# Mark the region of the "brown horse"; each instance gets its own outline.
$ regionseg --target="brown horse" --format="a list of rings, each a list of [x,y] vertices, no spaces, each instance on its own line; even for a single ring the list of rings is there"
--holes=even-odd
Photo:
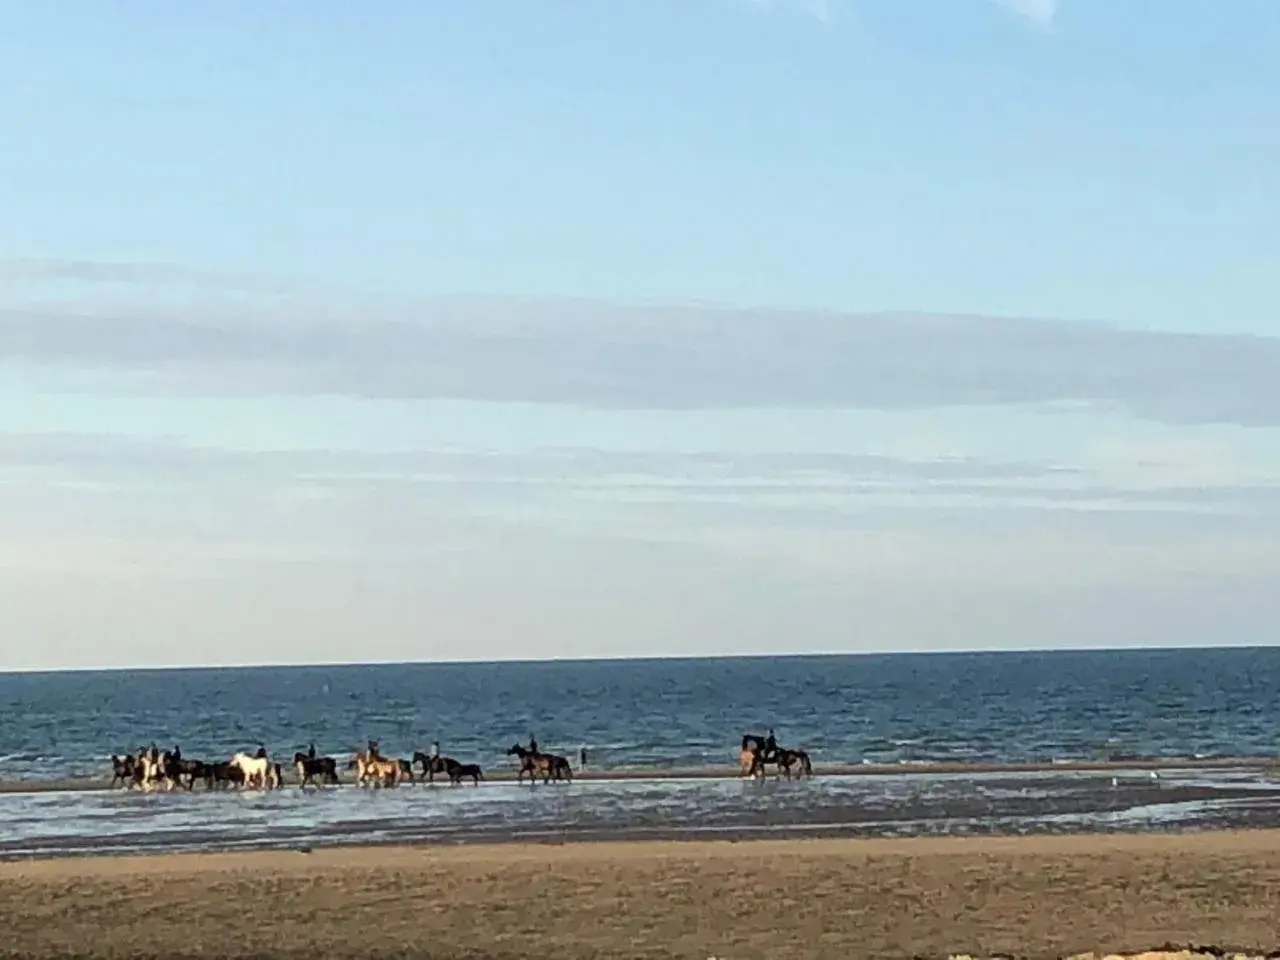
[[[762,778],[764,774],[764,767],[767,762],[777,764],[777,749],[769,750],[769,740],[764,736],[753,734],[745,734],[742,739],[740,758],[741,777],[745,779],[750,778]]]
[[[540,775],[545,783],[549,783],[550,779],[572,781],[572,771],[568,760],[561,756],[528,750],[519,744],[515,744],[507,751],[507,755],[520,757],[521,766],[518,776],[518,782],[523,781],[525,773],[528,772],[531,785],[535,782],[535,777]]]
[[[403,771],[401,761],[385,759],[372,752],[360,752],[355,755],[348,765],[348,769],[355,769],[357,773],[357,782],[360,786],[389,787],[397,786],[402,779]]]

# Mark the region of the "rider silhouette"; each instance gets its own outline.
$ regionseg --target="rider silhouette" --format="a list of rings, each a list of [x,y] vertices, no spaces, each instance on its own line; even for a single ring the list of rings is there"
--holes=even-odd
[[[309,744],[308,758],[313,760],[316,759],[316,749],[313,741],[312,743]]]
[[[773,729],[770,727],[764,746],[763,753],[763,757],[773,757],[777,752],[777,742],[775,738]]]
[[[535,754],[539,753],[538,744],[533,734],[531,733],[529,741],[529,752]]]

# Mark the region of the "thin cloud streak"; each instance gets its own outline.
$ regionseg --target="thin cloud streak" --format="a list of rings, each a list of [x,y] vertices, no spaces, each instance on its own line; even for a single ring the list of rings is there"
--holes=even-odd
[[[96,309],[92,302],[0,310],[0,365],[101,371],[116,375],[118,391],[178,396],[340,395],[365,398],[423,398],[567,404],[609,409],[852,408],[887,410],[1074,402],[1170,424],[1280,425],[1280,339],[1262,336],[1164,333],[1093,323],[991,317],[845,313],[779,309],[744,309],[693,304],[622,304],[576,300],[443,297],[411,301],[356,303],[292,298],[238,303],[196,302],[188,306]]]
[[[227,513],[219,525],[270,524],[271,514],[366,509],[372,503],[391,514],[488,517],[537,526],[573,521],[586,527],[643,529],[656,518],[694,531],[727,526],[762,526],[812,531],[827,527],[912,526],[966,515],[988,525],[996,515],[1034,526],[1037,513],[1146,514],[1189,529],[1236,520],[1274,526],[1280,517],[1280,480],[1265,474],[1229,473],[1210,484],[1178,462],[1113,474],[1104,469],[1050,463],[774,452],[735,455],[561,448],[514,453],[422,450],[397,453],[342,451],[238,451],[124,437],[56,434],[0,434],[0,480],[8,481],[0,497],[14,517],[57,517],[59,525],[76,511],[118,501],[135,505],[113,514],[138,516],[139,523],[185,505],[192,514]],[[397,538],[394,519],[384,530]]]
[[[1008,11],[1042,29],[1046,30],[1052,27],[1058,15],[1058,5],[1057,0],[993,0],[996,4]]]

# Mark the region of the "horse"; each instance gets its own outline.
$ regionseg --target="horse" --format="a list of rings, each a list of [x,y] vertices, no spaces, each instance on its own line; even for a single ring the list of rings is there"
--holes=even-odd
[[[443,758],[448,761],[446,765],[446,772],[452,785],[460,785],[466,777],[472,778],[474,785],[478,786],[479,781],[484,778],[479,764],[461,764],[451,758]]]
[[[340,782],[336,770],[336,761],[331,757],[316,757],[310,754],[300,752],[295,754],[294,761],[294,766],[299,779],[299,788],[305,787],[309,783],[316,785],[325,784],[336,785]]]
[[[526,772],[528,772],[532,786],[535,776],[541,774],[544,784],[552,779],[572,781],[572,771],[568,760],[561,756],[528,750],[520,744],[516,744],[507,750],[507,756],[517,756],[522,763],[518,776],[518,782],[522,782]]]
[[[759,735],[745,734],[742,739],[740,758],[741,777],[745,779],[754,775],[760,763],[760,757],[764,751],[765,738]]]
[[[237,766],[230,763],[223,763],[219,762],[206,765],[205,778],[206,788],[211,790],[217,787],[223,789],[233,786],[242,786],[245,782],[244,772]]]
[[[421,765],[423,776],[430,782],[434,782],[435,774],[447,774],[450,765],[459,763],[453,758],[437,754],[429,755],[417,750],[413,756],[412,762]]]
[[[261,789],[266,789],[273,778],[274,766],[268,756],[251,756],[242,752],[238,752],[230,759],[230,765],[239,769],[243,773],[245,787],[252,787],[256,786]]]
[[[777,748],[776,743],[771,746],[768,738],[757,734],[747,734],[743,736],[740,755],[740,766],[742,778],[762,777],[764,773],[764,764],[769,763],[777,764]]]
[[[783,771],[788,780],[793,778],[792,767],[799,765],[799,769],[795,774],[796,778],[802,775],[811,777],[813,773],[812,767],[808,753],[801,749],[793,749],[779,748],[776,755],[776,763],[779,770]]]
[[[154,743],[150,747],[141,751],[138,758],[138,763],[141,769],[140,786],[146,793],[159,786],[164,786],[166,790],[172,790],[173,782],[168,775],[167,766],[170,755],[167,751],[162,755]]]
[[[130,754],[119,756],[112,754],[111,759],[113,774],[109,789],[115,787],[117,783],[122,783],[127,790],[140,782],[141,772],[137,757]]]
[[[395,761],[398,765],[400,769],[400,779],[413,783],[417,781],[414,772],[411,760],[401,758]]]
[[[402,760],[387,760],[370,751],[357,753],[349,763],[347,768],[357,770],[357,781],[362,787],[371,784],[376,787],[398,785],[403,774]]]
[[[206,764],[198,760],[188,760],[183,758],[179,746],[175,745],[174,750],[163,755],[162,760],[166,777],[172,782],[184,787],[188,790],[192,790],[196,779],[205,777]],[[184,784],[182,777],[188,778]]]

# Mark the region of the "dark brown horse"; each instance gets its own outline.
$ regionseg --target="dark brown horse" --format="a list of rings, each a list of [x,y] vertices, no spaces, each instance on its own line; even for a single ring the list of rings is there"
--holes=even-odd
[[[335,759],[331,757],[320,757],[313,754],[299,752],[295,754],[294,765],[299,781],[299,787],[305,787],[308,783],[318,786],[323,784],[336,785],[340,783]]]
[[[812,777],[812,767],[808,753],[801,749],[778,748],[776,755],[776,763],[779,770],[783,772],[788,780],[794,777],[807,776]],[[798,768],[793,775],[793,766]]]
[[[482,771],[478,764],[461,764],[451,758],[445,758],[449,761],[445,765],[445,771],[449,778],[452,785],[460,785],[465,778],[469,777],[473,780],[473,784],[477,786],[480,780],[484,779]]]
[[[422,770],[422,776],[429,782],[434,782],[435,774],[447,774],[450,765],[459,763],[454,758],[440,755],[430,755],[417,750],[413,755],[412,762],[421,766]]]
[[[245,781],[244,773],[239,767],[233,764],[224,762],[218,762],[207,765],[205,775],[205,784],[208,789],[225,789],[230,787],[243,785]]]
[[[568,760],[562,756],[532,751],[516,743],[506,753],[510,756],[517,756],[522,763],[517,779],[522,782],[527,771],[531,785],[535,782],[535,777],[541,776],[545,785],[553,779],[558,780],[572,781],[572,771]]]
[[[183,757],[179,746],[175,745],[174,750],[162,754],[162,762],[164,773],[167,778],[188,790],[192,790],[197,779],[205,779],[207,764],[199,760],[187,759]]]
[[[132,754],[121,756],[112,755],[111,759],[113,770],[113,777],[109,787],[113,788],[120,782],[127,789],[140,784],[142,775],[142,771],[137,758]]]

